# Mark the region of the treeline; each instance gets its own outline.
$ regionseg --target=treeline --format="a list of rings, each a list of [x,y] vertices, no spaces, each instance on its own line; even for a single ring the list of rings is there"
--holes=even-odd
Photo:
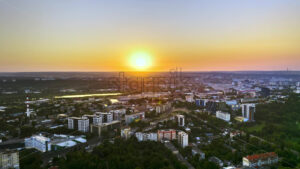
[[[59,159],[54,161],[55,165],[58,165],[60,169],[108,169],[106,168],[113,169],[174,169],[186,169],[186,167],[177,160],[176,156],[171,153],[164,145],[160,143],[147,141],[148,142],[138,142],[135,137],[131,139],[126,141],[125,140],[117,139],[112,143],[107,141],[102,144],[94,149],[92,153],[88,153],[84,151],[78,151],[67,154],[66,159]]]
[[[257,110],[255,114],[255,119],[258,125],[263,124],[262,130],[257,131],[253,131],[253,134],[265,138],[270,141],[274,142],[282,146],[291,148],[295,149],[300,153],[300,95],[291,95],[285,103],[275,103],[260,105],[257,106]]]
[[[240,124],[239,128],[240,127],[244,130],[248,131],[249,133],[253,134],[273,143],[273,150],[278,153],[281,158],[282,158],[280,167],[288,167],[293,168],[300,167],[300,160],[299,156],[300,150],[300,95],[291,94],[285,103],[274,103],[257,105],[256,109],[255,118],[256,123],[250,124]],[[257,127],[261,125],[263,127]]]

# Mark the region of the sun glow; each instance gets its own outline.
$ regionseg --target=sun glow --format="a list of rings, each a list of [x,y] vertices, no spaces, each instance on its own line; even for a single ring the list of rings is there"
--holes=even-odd
[[[132,67],[138,70],[144,70],[148,69],[151,65],[152,64],[151,55],[145,52],[135,52],[137,53],[133,53],[130,58],[130,63]]]

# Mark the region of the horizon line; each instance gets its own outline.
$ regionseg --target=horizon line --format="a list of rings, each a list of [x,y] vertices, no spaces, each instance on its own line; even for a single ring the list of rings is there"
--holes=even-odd
[[[8,72],[5,71],[1,72],[0,73],[116,73],[120,72],[137,73],[158,73],[171,72],[169,71],[6,71]],[[182,70],[181,72],[189,73],[198,72],[299,72],[300,70],[300,69],[298,70],[202,70],[186,71]],[[180,72],[179,70],[178,72]]]

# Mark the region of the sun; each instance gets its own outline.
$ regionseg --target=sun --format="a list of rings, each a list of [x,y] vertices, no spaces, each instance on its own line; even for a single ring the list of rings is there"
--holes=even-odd
[[[149,53],[145,52],[136,52],[132,54],[130,58],[130,63],[133,68],[139,70],[145,70],[149,68],[152,64],[152,62],[151,55]]]

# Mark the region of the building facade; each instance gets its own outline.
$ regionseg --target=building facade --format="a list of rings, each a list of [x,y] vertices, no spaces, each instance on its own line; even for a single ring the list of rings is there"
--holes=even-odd
[[[19,159],[19,155],[18,151],[6,150],[5,151],[1,151],[0,154],[0,168],[3,169],[10,169],[15,168],[13,169],[18,169],[20,168]]]
[[[278,155],[274,152],[271,152],[267,153],[251,155],[244,157],[243,158],[243,166],[251,167],[255,167],[255,168],[267,165],[270,165],[278,163]]]
[[[41,135],[37,135],[33,136],[29,138],[25,138],[25,147],[28,148],[34,148],[42,152],[52,151],[51,150],[51,145],[50,140],[51,142],[50,138],[45,137]]]
[[[194,98],[193,100],[194,96],[192,95],[187,95],[186,97],[185,95],[186,101],[191,103],[194,102]]]
[[[242,104],[242,115],[243,117],[248,119],[248,121],[254,121],[254,115],[256,110],[255,108],[255,104]]]
[[[177,115],[176,117],[178,125],[179,126],[185,126],[185,119],[184,115]]]
[[[100,115],[102,118],[102,123],[111,123],[113,120],[113,113],[100,113]]]
[[[126,124],[128,124],[134,121],[135,120],[143,120],[145,117],[145,113],[144,112],[140,112],[140,113],[131,114],[129,115],[125,115],[125,120]]]
[[[182,131],[180,132],[178,132],[178,142],[181,146],[181,147],[185,148],[184,147],[188,146],[188,134]]]
[[[196,103],[197,106],[200,106],[205,107],[208,101],[207,99],[196,99],[195,103]]]
[[[90,133],[94,133],[95,134],[99,136],[97,137],[101,137],[103,133],[103,131],[118,131],[120,133],[121,124],[120,121],[113,121],[109,123],[104,123],[100,125],[90,125]]]
[[[225,121],[229,122],[230,120],[230,114],[226,112],[218,111],[216,113],[216,117]]]
[[[171,129],[169,130],[158,130],[157,135],[157,137],[158,141],[165,140],[172,140],[176,139],[176,131]]]
[[[82,117],[82,118],[78,120],[78,131],[84,132],[88,132],[89,130],[89,119],[85,117]]]
[[[136,132],[135,135],[138,141],[157,141],[157,133],[148,133]]]
[[[121,129],[121,137],[127,140],[128,139],[131,137],[131,129],[129,128],[123,128],[125,129]]]

